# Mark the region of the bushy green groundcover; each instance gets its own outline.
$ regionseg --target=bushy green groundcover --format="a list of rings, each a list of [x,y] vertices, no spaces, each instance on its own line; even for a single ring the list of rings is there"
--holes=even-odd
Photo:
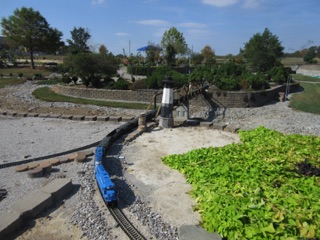
[[[182,155],[171,155],[163,158],[163,162],[186,175],[187,181],[194,187],[191,193],[198,205],[194,208],[201,214],[203,227],[211,232],[216,231],[228,239],[320,239],[320,137],[299,135],[288,135],[261,127],[257,129],[239,132],[241,144],[231,144],[221,148],[215,147],[197,149]]]

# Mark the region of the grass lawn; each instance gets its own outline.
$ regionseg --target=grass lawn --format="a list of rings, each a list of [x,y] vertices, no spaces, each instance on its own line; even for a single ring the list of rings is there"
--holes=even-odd
[[[8,85],[16,85],[24,83],[26,81],[25,79],[15,78],[0,78],[0,88],[2,88]]]
[[[121,102],[116,102],[97,100],[90,99],[76,98],[62,95],[54,93],[49,87],[42,87],[37,89],[32,93],[35,97],[44,101],[53,102],[69,102],[81,104],[87,104],[100,106],[109,107],[119,108],[136,109],[147,109],[148,105],[148,104],[137,103]]]
[[[293,80],[301,82],[319,82],[320,84],[320,78],[319,78],[308,76],[303,75],[299,74],[293,74],[292,76]]]
[[[19,68],[0,68],[0,74],[1,76],[10,77],[18,77],[20,73],[23,74],[23,77],[27,77],[30,78],[36,74],[41,74],[42,76],[46,76],[52,73],[51,71],[44,69],[40,68],[32,69],[28,67],[21,67]]]
[[[303,93],[298,93],[291,96],[290,101],[290,107],[296,110],[313,113],[318,114],[320,114],[320,83],[305,83],[301,82],[300,84],[304,89]]]

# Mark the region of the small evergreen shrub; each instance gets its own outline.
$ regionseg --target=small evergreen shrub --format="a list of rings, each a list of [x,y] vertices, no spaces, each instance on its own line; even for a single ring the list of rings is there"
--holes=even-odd
[[[113,84],[113,85],[112,89],[121,90],[128,90],[129,88],[129,84],[130,86],[129,82],[124,79],[120,78]]]
[[[72,80],[69,75],[65,74],[62,76],[62,82],[66,84],[67,84],[71,83]]]

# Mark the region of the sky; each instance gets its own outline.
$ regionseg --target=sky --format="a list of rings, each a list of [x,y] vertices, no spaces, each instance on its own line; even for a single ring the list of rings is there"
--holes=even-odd
[[[215,51],[216,55],[238,54],[239,52],[254,34],[261,33],[267,28],[278,38],[284,48],[284,52],[292,52],[313,46],[320,46],[320,0],[0,0],[0,18],[8,18],[17,8],[26,7],[38,11],[45,18],[52,28],[56,28],[63,33],[63,40],[71,39],[71,30],[81,27],[87,29],[91,36],[89,44],[94,50],[98,51],[100,44],[105,45],[109,51],[115,55],[123,53],[137,55],[137,49],[149,45],[147,43],[160,44],[164,32],[174,27],[182,33],[189,48],[198,54],[207,44]]]

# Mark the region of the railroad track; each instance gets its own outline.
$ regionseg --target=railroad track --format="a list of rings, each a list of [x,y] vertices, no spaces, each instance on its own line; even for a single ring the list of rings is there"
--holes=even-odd
[[[119,208],[115,207],[108,207],[109,210],[112,215],[117,222],[123,230],[131,240],[145,240],[145,239],[141,234],[131,223]]]

